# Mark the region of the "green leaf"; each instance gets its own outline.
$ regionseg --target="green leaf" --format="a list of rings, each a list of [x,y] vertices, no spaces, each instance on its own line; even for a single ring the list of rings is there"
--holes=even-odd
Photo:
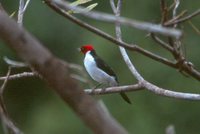
[[[87,13],[88,12],[95,8],[98,4],[99,3],[95,3],[90,5],[85,9],[87,9]]]
[[[93,0],[78,0],[70,4],[72,6],[77,6],[81,4],[84,4]],[[95,3],[93,4],[92,4],[86,7],[83,11],[84,12],[88,12],[95,8],[98,4],[99,3]],[[70,14],[77,13],[81,13],[76,11],[70,10],[66,13]]]
[[[76,1],[71,3],[70,5],[75,6],[87,3],[93,0],[78,0]]]
[[[89,12],[90,11],[98,5],[98,3],[95,3],[90,5],[84,9],[83,8],[83,12]],[[73,11],[71,12],[75,13],[79,13],[81,12]]]
[[[8,17],[12,18],[16,13],[16,11],[15,11]]]

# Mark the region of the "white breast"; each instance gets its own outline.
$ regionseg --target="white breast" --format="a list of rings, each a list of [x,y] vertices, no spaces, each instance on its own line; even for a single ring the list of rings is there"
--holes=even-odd
[[[93,79],[99,83],[100,83],[110,86],[117,86],[117,83],[114,77],[109,75],[105,72],[98,68],[93,57],[90,53],[91,52],[87,52],[85,55],[84,61],[84,65],[86,69],[86,70],[92,78]]]

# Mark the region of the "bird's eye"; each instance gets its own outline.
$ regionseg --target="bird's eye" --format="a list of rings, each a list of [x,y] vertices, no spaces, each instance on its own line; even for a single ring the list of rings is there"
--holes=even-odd
[[[83,47],[82,46],[81,51],[84,51],[86,49]]]

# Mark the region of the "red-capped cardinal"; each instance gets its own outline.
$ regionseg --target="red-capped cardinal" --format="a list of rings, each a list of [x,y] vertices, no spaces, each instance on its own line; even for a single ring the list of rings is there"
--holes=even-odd
[[[108,86],[118,86],[118,81],[116,76],[113,70],[97,55],[95,49],[94,51],[94,47],[91,45],[83,45],[85,46],[81,46],[80,50],[85,56],[84,61],[84,65],[86,69],[86,70],[93,80],[94,80],[100,84],[102,84]],[[127,96],[124,92],[120,92],[120,94],[125,101],[130,104],[131,104],[131,102]]]

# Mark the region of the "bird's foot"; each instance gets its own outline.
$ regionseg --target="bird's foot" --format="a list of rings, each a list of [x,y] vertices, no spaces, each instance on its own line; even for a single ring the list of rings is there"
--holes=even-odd
[[[103,84],[100,83],[98,84],[90,90],[93,90],[91,91],[93,95],[95,93],[95,89],[96,89]]]
[[[105,92],[106,88],[104,86],[101,91],[104,92]]]
[[[103,84],[100,83],[98,84],[94,87],[93,86],[92,90],[96,89]]]

